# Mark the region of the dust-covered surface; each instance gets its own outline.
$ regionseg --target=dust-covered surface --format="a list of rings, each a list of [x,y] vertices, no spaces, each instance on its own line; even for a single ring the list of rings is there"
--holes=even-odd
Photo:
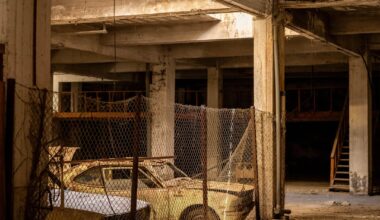
[[[346,192],[328,192],[328,183],[322,182],[288,182],[286,186],[286,209],[292,210],[291,219],[380,219],[380,196],[353,196]]]

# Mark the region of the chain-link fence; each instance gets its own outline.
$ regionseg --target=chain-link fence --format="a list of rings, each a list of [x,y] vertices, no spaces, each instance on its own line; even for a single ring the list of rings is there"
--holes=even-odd
[[[137,96],[120,101],[108,102],[72,93],[69,98],[65,95],[44,90],[31,89],[17,85],[17,99],[25,104],[27,111],[24,118],[28,125],[23,128],[29,132],[30,145],[33,150],[32,169],[28,191],[28,198],[26,215],[28,219],[68,219],[72,216],[83,216],[83,218],[136,219],[245,219],[254,207],[257,170],[256,150],[257,144],[263,144],[265,123],[271,124],[272,119],[271,115],[251,109],[216,109],[183,105],[171,103],[167,104],[160,100]],[[73,104],[83,106],[85,101],[87,108],[73,108]],[[65,103],[71,107],[61,106]]]

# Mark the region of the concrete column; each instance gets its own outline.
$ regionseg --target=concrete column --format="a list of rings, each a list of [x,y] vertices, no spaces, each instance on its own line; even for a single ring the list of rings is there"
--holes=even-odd
[[[273,122],[275,110],[275,84],[274,69],[275,65],[274,54],[274,41],[273,36],[274,18],[270,16],[264,19],[259,19],[255,20],[254,31],[254,103],[255,109],[266,114],[256,113],[257,156],[258,166],[258,175],[259,199],[261,219],[273,219],[277,199],[283,204],[284,196],[277,197],[276,192],[276,172],[281,172],[276,169],[275,126]],[[284,26],[279,24],[278,29],[279,57],[280,85],[280,89],[283,89],[284,81],[284,30]],[[284,187],[281,187],[280,195],[284,195]],[[283,184],[283,174],[281,174],[281,180]],[[284,161],[281,161],[282,166]],[[283,154],[283,145],[282,152]]]
[[[362,57],[350,57],[349,60],[349,133],[350,155],[349,159],[350,169],[350,192],[359,195],[367,195],[371,193],[372,189],[372,164],[371,160],[372,150],[372,129],[371,118],[372,120],[371,92],[366,65]],[[368,56],[364,58],[367,60]]]
[[[33,86],[33,16],[34,12],[33,1],[29,0],[6,0],[6,26],[6,53],[4,57],[4,78],[14,78],[17,83],[29,86]],[[16,98],[15,107],[15,121],[14,154],[13,161],[14,175],[13,179],[14,183],[13,187],[14,202],[13,200],[14,210],[14,219],[24,219],[24,213],[27,191],[31,170],[31,165],[32,147],[28,138],[29,134],[29,122],[25,120],[30,113],[30,107],[28,106],[18,98]],[[52,79],[50,69],[50,20],[51,0],[37,0],[36,27],[36,33],[37,37],[36,46],[36,68],[37,66],[36,85],[40,88],[52,89]],[[27,90],[19,89],[17,94],[27,101],[29,97]]]
[[[151,127],[151,146],[148,146],[148,156],[152,156],[156,157],[163,156],[174,156],[174,139],[175,123],[174,119],[175,83],[175,60],[169,57],[165,57],[162,63],[152,66],[152,83],[150,86],[150,93],[151,101],[150,105],[152,114]]]
[[[209,179],[213,179],[217,177],[219,172],[222,167],[218,167],[221,160],[220,143],[219,144],[220,136],[220,125],[219,116],[218,112],[212,109],[208,109],[207,114],[207,133],[208,161],[207,165],[209,170],[208,177]],[[208,68],[207,99],[207,106],[210,108],[218,108],[222,107],[222,95],[223,77],[221,69],[217,67]]]
[[[223,77],[222,70],[218,67],[207,68],[208,73],[207,94],[207,107],[214,108],[218,108],[222,107],[223,96],[222,93],[223,81]]]
[[[79,97],[80,93],[82,90],[82,83],[76,82],[72,82],[71,85],[71,108],[71,112],[78,112],[79,110]]]

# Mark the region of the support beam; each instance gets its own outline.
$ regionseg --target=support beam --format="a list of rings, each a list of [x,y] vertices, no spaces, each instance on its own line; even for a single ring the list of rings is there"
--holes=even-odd
[[[317,66],[335,64],[348,64],[348,57],[339,53],[318,53],[316,54],[311,54],[289,55],[286,56],[286,61],[285,65],[288,67],[303,66]],[[240,57],[224,58],[219,60],[221,68],[246,68],[253,67],[253,57],[248,56],[246,57]]]
[[[271,14],[272,8],[272,2],[269,0],[217,0],[217,1],[236,9],[248,12],[256,16],[264,17],[270,14]]]
[[[309,0],[310,1],[285,1],[280,4],[280,7],[284,8],[297,9],[313,9],[318,8],[339,7],[354,7],[373,6],[379,6],[380,4],[380,0],[363,0],[359,1],[355,0],[316,0],[318,1],[312,0],[313,1]]]
[[[7,32],[5,42],[6,48],[4,58],[4,79],[13,78],[17,83],[27,86],[33,86],[33,51],[35,48],[36,82],[36,86],[41,89],[52,90],[52,81],[50,69],[50,45],[48,39],[50,39],[50,17],[51,0],[38,0],[36,6],[35,11],[33,1],[29,0],[6,0],[1,2],[6,3],[6,13],[0,15],[6,17],[5,27]],[[33,114],[29,105],[23,100],[29,100],[31,94],[25,89],[21,89],[17,85],[17,96],[15,102],[14,115],[15,113],[14,128],[14,145],[9,147],[13,147],[13,163],[14,171],[10,170],[13,174],[13,189],[10,190],[14,199],[8,198],[7,203],[14,205],[13,214],[13,219],[27,219],[31,216],[24,216],[25,212],[25,206],[30,199],[27,195],[31,173],[31,167],[32,155],[34,150],[30,142],[30,118]],[[35,30],[32,26],[35,17]],[[34,36],[36,36],[36,42],[34,42]],[[9,207],[8,211],[12,211]]]
[[[220,119],[219,115],[216,111],[208,109],[207,112],[207,166],[210,171],[208,174],[208,178],[213,179],[218,176],[220,167],[217,166],[221,161],[221,149],[219,149],[220,144],[218,140],[220,129]],[[223,75],[222,70],[218,67],[211,67],[207,69],[207,107],[212,108],[221,108],[223,99],[222,100]]]
[[[68,35],[53,34],[51,41],[53,45],[57,45],[62,48],[71,49],[94,53],[105,56],[112,57],[129,61],[131,61],[157,63],[159,62],[159,56],[161,48],[153,46],[139,47],[135,46],[125,47],[119,47],[117,48],[109,46],[105,46],[101,45],[98,36],[88,36],[84,37]]]
[[[369,195],[372,191],[372,110],[372,100],[371,87],[366,65],[368,58],[366,55],[363,59],[350,57],[349,62],[349,126],[350,130],[349,132],[350,156],[349,160],[350,168],[350,192],[359,195]]]
[[[59,25],[77,23],[75,24],[88,23],[113,23],[115,14],[116,22],[125,23],[131,22],[146,23],[157,23],[157,20],[187,20],[193,16],[214,13],[230,12],[234,10],[221,4],[212,1],[198,0],[177,0],[169,1],[165,0],[145,1],[127,1],[115,0],[116,4],[114,8],[114,0],[94,0],[90,1],[82,0],[53,0],[52,15],[52,25]]]
[[[245,13],[237,12],[235,13],[213,14],[208,16],[214,18],[214,21],[208,22],[201,22],[192,24],[160,25],[151,25],[128,27],[116,31],[106,35],[101,38],[101,43],[105,45],[113,45],[115,41],[114,32],[116,35],[116,45],[149,45],[172,44],[184,43],[207,42],[240,39],[249,39],[253,37],[252,33],[252,29],[245,27],[252,26],[252,16]]]
[[[223,105],[223,97],[222,93],[223,85],[223,74],[222,70],[219,66],[217,67],[209,67],[207,70],[208,79],[207,82],[207,107],[214,108],[221,108]]]
[[[152,114],[151,125],[151,146],[148,146],[148,156],[158,157],[161,156],[174,156],[174,140],[175,114],[174,110],[175,96],[175,59],[168,57],[164,57],[162,63],[152,66],[152,83],[150,86],[150,95],[151,99],[150,106]]]
[[[220,42],[201,43],[193,44],[188,44],[176,45],[170,46],[172,56],[178,59],[210,58],[227,57],[231,57],[252,56],[253,41],[254,40],[251,39],[247,40],[232,41]],[[312,40],[302,37],[298,36],[287,39],[286,44],[286,51],[285,51],[287,55],[300,54],[312,54],[332,52],[340,52],[340,50],[330,45],[321,42],[317,40]]]
[[[254,67],[254,105],[257,111],[257,118],[262,119],[256,126],[261,132],[257,134],[257,145],[258,175],[259,204],[261,219],[273,219],[275,216],[276,200],[283,204],[283,196],[278,197],[276,194],[276,173],[281,171],[277,169],[276,162],[275,137],[275,127],[273,123],[275,108],[275,84],[274,71],[276,63],[274,57],[275,52],[273,34],[274,21],[272,15],[264,19],[256,20],[254,28]],[[284,74],[283,60],[284,58],[284,46],[279,46],[279,64],[280,77]],[[283,34],[279,34],[278,39],[284,41],[285,39]],[[260,112],[265,112],[264,116],[262,116]],[[279,30],[284,27],[281,24]],[[279,194],[283,195],[283,189]],[[283,30],[277,33],[283,33]],[[280,45],[284,45],[283,41]],[[284,80],[282,76],[280,80]]]
[[[62,49],[60,50],[53,50],[52,52],[51,63],[54,64],[80,64],[101,63],[108,63],[115,62],[115,58],[114,57],[97,54],[96,53],[77,50],[69,49]],[[117,59],[116,62],[124,61],[122,59]]]
[[[379,16],[373,15],[365,15],[362,14],[358,15],[351,15],[349,16],[335,15],[330,18],[329,26],[330,34],[335,35],[344,35],[365,34],[369,34],[380,33],[380,21]],[[380,5],[380,0],[379,3]]]
[[[360,41],[356,42],[352,42],[346,43],[345,41],[353,39],[344,39],[340,40],[335,38],[330,35],[328,28],[328,20],[326,16],[322,12],[308,11],[298,11],[292,10],[287,15],[287,27],[292,30],[297,32],[306,37],[320,41],[326,43],[331,46],[334,47],[343,53],[349,56],[360,57]]]

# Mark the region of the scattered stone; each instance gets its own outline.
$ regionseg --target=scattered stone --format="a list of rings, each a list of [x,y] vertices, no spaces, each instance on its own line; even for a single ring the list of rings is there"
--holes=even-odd
[[[344,202],[340,201],[335,201],[331,200],[333,201],[328,201],[324,203],[325,205],[332,206],[350,206],[351,204],[347,201],[342,201]]]
[[[325,205],[334,206],[338,204],[338,202],[336,201],[328,201],[324,203]]]

